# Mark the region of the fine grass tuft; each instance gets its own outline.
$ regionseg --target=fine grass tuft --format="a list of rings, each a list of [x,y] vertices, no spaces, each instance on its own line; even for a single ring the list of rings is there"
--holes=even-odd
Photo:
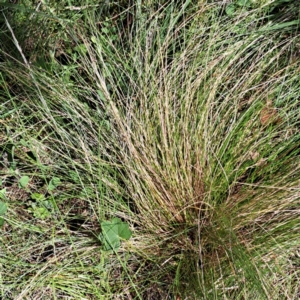
[[[0,284],[2,296],[11,299],[40,298],[113,299],[296,299],[299,295],[299,133],[299,37],[296,14],[291,15],[288,3],[280,8],[285,18],[277,14],[276,5],[271,1],[249,6],[236,4],[232,14],[216,4],[168,1],[160,5],[155,2],[142,4],[138,2],[124,9],[122,5],[101,10],[81,8],[74,15],[75,22],[66,23],[64,18],[69,14],[62,9],[55,12],[57,25],[65,27],[55,42],[60,49],[53,49],[32,62],[12,58],[3,50],[1,106],[3,128],[0,132],[2,163],[0,169],[8,210],[1,240],[6,246],[0,254],[1,268]],[[128,241],[122,240],[118,248],[107,252],[101,241],[101,223],[117,218],[128,225],[133,234]],[[9,32],[22,58],[22,44],[7,20]],[[42,15],[47,25],[51,22],[49,6],[45,6]],[[23,186],[17,185],[22,175],[31,180]]]

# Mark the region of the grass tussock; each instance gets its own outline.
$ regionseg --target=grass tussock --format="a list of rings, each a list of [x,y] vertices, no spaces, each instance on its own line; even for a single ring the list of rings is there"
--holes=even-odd
[[[246,9],[235,5],[235,14],[231,15],[216,4],[184,2],[178,6],[173,0],[162,5],[137,3],[103,21],[103,13],[93,9],[84,10],[84,17],[74,16],[82,21],[81,26],[68,25],[57,13],[57,23],[65,29],[55,42],[60,45],[59,52],[28,63],[13,29],[7,21],[8,30],[23,59],[12,58],[3,50],[1,66],[1,125],[0,135],[2,159],[0,171],[8,209],[1,237],[3,248],[0,255],[1,269],[0,285],[2,296],[8,299],[60,299],[67,297],[82,299],[296,299],[299,295],[299,140],[299,35],[295,21],[298,15],[292,14],[288,4],[279,7],[283,13],[278,17],[275,4],[269,0]],[[102,251],[98,237],[102,220],[118,217],[129,224],[134,236],[113,253]],[[49,199],[48,215],[34,200],[33,193],[41,194]],[[61,184],[51,192],[48,187],[54,177],[60,178]],[[30,184],[23,188],[18,182],[24,174],[30,177]],[[43,19],[50,13],[45,5]]]

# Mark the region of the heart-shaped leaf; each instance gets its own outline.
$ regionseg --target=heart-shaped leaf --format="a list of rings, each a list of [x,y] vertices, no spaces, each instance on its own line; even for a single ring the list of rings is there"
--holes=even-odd
[[[131,237],[132,233],[129,228],[129,226],[127,223],[120,221],[122,220],[118,218],[114,218],[110,221],[103,221],[101,224],[102,233],[99,236],[99,238],[103,244],[103,246],[104,250],[108,251],[109,250],[117,250],[120,246],[120,239],[123,239],[127,240]]]

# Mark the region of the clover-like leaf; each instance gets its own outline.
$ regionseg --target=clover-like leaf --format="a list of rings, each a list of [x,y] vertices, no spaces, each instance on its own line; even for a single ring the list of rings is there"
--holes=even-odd
[[[120,221],[122,220],[118,218],[114,218],[110,221],[103,221],[101,224],[102,233],[98,236],[103,245],[104,250],[108,251],[109,250],[117,250],[120,246],[120,239],[124,239],[127,240],[131,237],[132,233],[129,228],[129,226],[127,223]]]

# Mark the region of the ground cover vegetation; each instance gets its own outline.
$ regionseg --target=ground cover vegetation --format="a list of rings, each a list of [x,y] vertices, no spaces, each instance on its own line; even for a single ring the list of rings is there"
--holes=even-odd
[[[94,1],[43,1],[1,1],[0,32],[0,251],[0,294],[3,299],[298,299],[300,295],[300,201],[300,122],[299,118],[300,46],[299,22],[300,2],[287,0],[177,1]]]

